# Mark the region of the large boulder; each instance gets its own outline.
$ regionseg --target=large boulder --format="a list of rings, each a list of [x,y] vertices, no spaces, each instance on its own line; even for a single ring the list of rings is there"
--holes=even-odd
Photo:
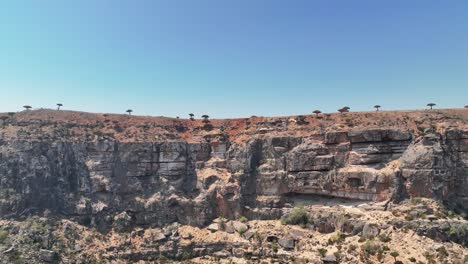
[[[129,231],[132,225],[132,217],[125,212],[122,212],[114,217],[113,222],[113,227],[116,231],[121,232]]]

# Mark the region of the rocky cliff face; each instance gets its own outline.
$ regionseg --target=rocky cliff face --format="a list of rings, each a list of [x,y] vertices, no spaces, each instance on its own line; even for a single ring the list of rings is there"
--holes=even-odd
[[[345,128],[341,130],[321,131],[310,130],[308,126],[291,125],[283,122],[263,122],[267,127],[250,134],[245,133],[229,134],[222,129],[216,133],[204,123],[200,140],[193,140],[196,136],[184,137],[175,133],[172,138],[128,141],[97,135],[91,139],[67,132],[59,138],[39,138],[26,121],[7,124],[0,138],[0,217],[18,217],[41,213],[45,211],[106,230],[112,226],[123,229],[135,226],[160,226],[174,222],[202,227],[221,214],[229,219],[245,215],[252,219],[277,219],[291,200],[300,196],[306,204],[317,195],[333,198],[341,198],[372,201],[401,200],[411,197],[428,197],[438,199],[460,212],[468,213],[468,130],[463,127],[438,129],[432,128],[417,132],[407,127],[391,126],[383,128]],[[20,128],[15,137],[10,137],[12,127]],[[295,126],[294,133],[280,133],[288,130],[288,126]],[[190,128],[179,125],[178,131],[183,132]],[[66,126],[59,122],[54,126],[61,128]],[[466,119],[461,119],[461,125],[466,124]],[[246,127],[253,125],[247,120]]]

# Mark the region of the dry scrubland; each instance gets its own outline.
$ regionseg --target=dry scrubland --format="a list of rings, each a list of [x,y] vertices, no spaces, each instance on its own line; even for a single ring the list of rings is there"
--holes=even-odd
[[[5,137],[16,138],[24,131],[24,137],[39,138],[47,137],[71,140],[93,140],[104,138],[123,142],[173,140],[203,141],[213,136],[225,135],[239,141],[246,140],[252,135],[270,132],[274,135],[290,135],[303,136],[319,134],[329,131],[336,131],[352,129],[371,129],[385,127],[408,129],[416,133],[422,134],[426,128],[434,128],[439,132],[451,127],[463,129],[467,127],[468,109],[444,109],[442,110],[392,111],[335,113],[315,115],[316,114],[281,117],[257,117],[229,119],[209,119],[208,123],[203,122],[203,118],[195,118],[195,120],[163,117],[89,113],[83,112],[47,110],[21,111],[11,116],[6,113],[0,114],[5,117],[2,133]],[[11,121],[16,125],[8,126]]]

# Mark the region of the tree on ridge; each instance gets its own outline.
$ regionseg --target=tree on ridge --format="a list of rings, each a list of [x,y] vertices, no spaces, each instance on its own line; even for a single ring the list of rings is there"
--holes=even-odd
[[[435,106],[437,105],[434,103],[429,103],[426,105],[430,107],[430,110],[432,110],[434,105]]]
[[[338,113],[339,111],[341,115],[342,114],[346,112],[349,112],[348,109],[344,108],[340,108],[342,109],[338,109]]]

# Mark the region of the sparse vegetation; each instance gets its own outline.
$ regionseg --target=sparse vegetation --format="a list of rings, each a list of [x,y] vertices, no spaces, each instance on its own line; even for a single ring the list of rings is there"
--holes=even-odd
[[[338,244],[342,243],[345,239],[347,237],[341,232],[339,231],[334,234],[328,239],[328,243],[329,245]]]
[[[263,239],[263,236],[257,231],[255,231],[254,236],[253,236],[255,241],[259,242],[257,243],[261,245],[262,245],[264,237]]]
[[[15,264],[24,264],[23,260],[22,259],[20,254],[19,253],[15,253],[12,257],[12,263]]]
[[[453,219],[457,217],[457,215],[451,210],[450,210],[445,213],[448,218]]]
[[[381,234],[377,237],[379,237],[379,240],[385,243],[389,242],[390,240],[391,242],[391,238],[386,234]]]
[[[436,104],[434,103],[429,103],[426,105],[430,107],[430,110],[432,110],[435,105],[436,107]]]
[[[320,256],[325,257],[326,254],[328,250],[324,248],[320,248],[319,250],[318,248],[318,251],[320,255]]]
[[[227,220],[224,216],[220,216],[219,219],[218,225],[221,230],[225,230],[226,226]]]
[[[238,220],[243,223],[248,222],[248,219],[244,216],[240,216]]]
[[[0,120],[2,120],[2,128],[5,128],[6,124],[6,121],[10,118],[7,116],[2,116],[1,115]]]
[[[180,259],[181,260],[187,260],[192,259],[192,254],[190,252],[186,251],[185,251],[181,254]]]
[[[348,247],[347,253],[351,253],[356,251],[357,247],[355,244],[350,244]]]
[[[337,110],[339,111],[337,112],[341,112],[339,113],[342,114],[348,112],[350,112],[346,109],[342,108]]]
[[[451,237],[452,236],[460,236],[462,237],[467,234],[465,233],[467,232],[465,228],[461,225],[452,225],[446,232],[447,236]]]
[[[378,251],[380,248],[379,244],[377,243],[373,240],[367,240],[361,247],[362,251],[369,255],[375,255]]]
[[[95,131],[94,130],[93,134],[99,137],[103,137],[105,134],[105,133],[99,130]]]
[[[427,251],[423,253],[423,255],[426,259],[428,264],[435,264],[436,262],[435,263],[435,259],[434,255],[429,252],[428,253]]]
[[[303,205],[293,208],[291,211],[287,216],[282,218],[282,223],[286,224],[295,225],[299,225],[304,226],[308,224],[309,222],[309,217],[307,213],[307,211]]]
[[[300,115],[296,117],[296,120],[297,124],[302,125],[306,124],[307,123],[306,121],[306,117],[302,115]]]
[[[391,252],[390,254],[394,259],[396,263],[397,260],[398,255],[399,257],[399,253],[395,251]]]
[[[247,228],[241,228],[238,230],[238,234],[241,236],[243,236],[247,230]]]
[[[438,256],[439,254],[439,259],[442,260],[449,256],[449,253],[448,253],[446,248],[443,245],[441,248],[440,246],[437,250]]]
[[[422,198],[420,197],[411,197],[410,202],[410,203],[414,205],[421,204],[422,202]]]
[[[382,107],[379,105],[374,105],[374,109],[375,107],[376,111],[380,111],[378,110]]]
[[[272,251],[276,253],[277,251],[278,253],[278,246],[277,242],[273,242],[272,241],[271,246]]]
[[[0,229],[0,244],[2,244],[8,237],[8,233],[9,235],[8,231]]]

